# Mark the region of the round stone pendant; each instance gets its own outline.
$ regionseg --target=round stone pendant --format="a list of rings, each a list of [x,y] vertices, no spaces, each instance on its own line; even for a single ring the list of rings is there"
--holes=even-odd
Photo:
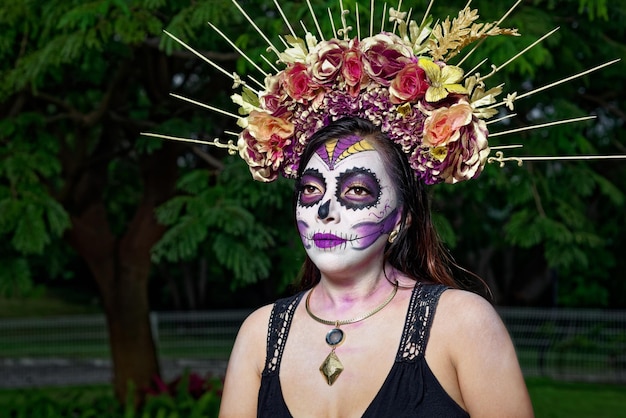
[[[333,328],[326,334],[326,338],[325,338],[328,345],[333,346],[337,346],[343,342],[344,338],[344,333],[341,329],[337,328]]]

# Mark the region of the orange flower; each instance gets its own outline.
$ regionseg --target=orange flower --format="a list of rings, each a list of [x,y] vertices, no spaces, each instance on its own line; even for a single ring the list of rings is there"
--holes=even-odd
[[[284,159],[284,148],[291,144],[291,138],[294,132],[294,125],[287,120],[291,115],[284,115],[285,119],[276,117],[264,112],[252,111],[248,117],[248,126],[245,131],[245,135],[240,135],[240,140],[244,141],[246,147],[240,147],[242,150],[240,154],[250,167],[254,174],[265,179],[262,181],[272,181],[276,176],[278,170]]]
[[[435,147],[444,146],[457,140],[460,135],[460,129],[469,124],[472,120],[472,107],[464,101],[451,106],[448,108],[444,107],[434,110],[427,118],[424,123],[424,127],[423,144],[430,147]]]

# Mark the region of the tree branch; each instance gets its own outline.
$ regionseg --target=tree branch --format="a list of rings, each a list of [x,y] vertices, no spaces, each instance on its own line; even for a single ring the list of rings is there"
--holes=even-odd
[[[206,162],[214,169],[218,171],[222,171],[224,167],[223,163],[220,160],[205,152],[198,146],[192,146],[192,152],[198,156]]]

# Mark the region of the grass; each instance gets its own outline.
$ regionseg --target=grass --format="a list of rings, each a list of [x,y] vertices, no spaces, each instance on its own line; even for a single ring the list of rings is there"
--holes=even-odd
[[[31,317],[43,317],[73,315],[101,313],[102,311],[94,296],[86,293],[68,289],[39,286],[27,296],[23,297],[14,297],[8,298],[0,296],[0,319]]]
[[[626,418],[626,386],[620,385],[554,381],[546,378],[527,378],[527,384],[537,418]]]

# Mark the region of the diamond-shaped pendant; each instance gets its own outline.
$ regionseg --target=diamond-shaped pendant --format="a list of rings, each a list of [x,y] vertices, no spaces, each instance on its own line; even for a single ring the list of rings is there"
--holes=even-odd
[[[338,358],[333,349],[326,358],[322,364],[319,369],[324,376],[326,377],[328,385],[332,385],[337,379],[341,373],[344,369],[343,365]]]

